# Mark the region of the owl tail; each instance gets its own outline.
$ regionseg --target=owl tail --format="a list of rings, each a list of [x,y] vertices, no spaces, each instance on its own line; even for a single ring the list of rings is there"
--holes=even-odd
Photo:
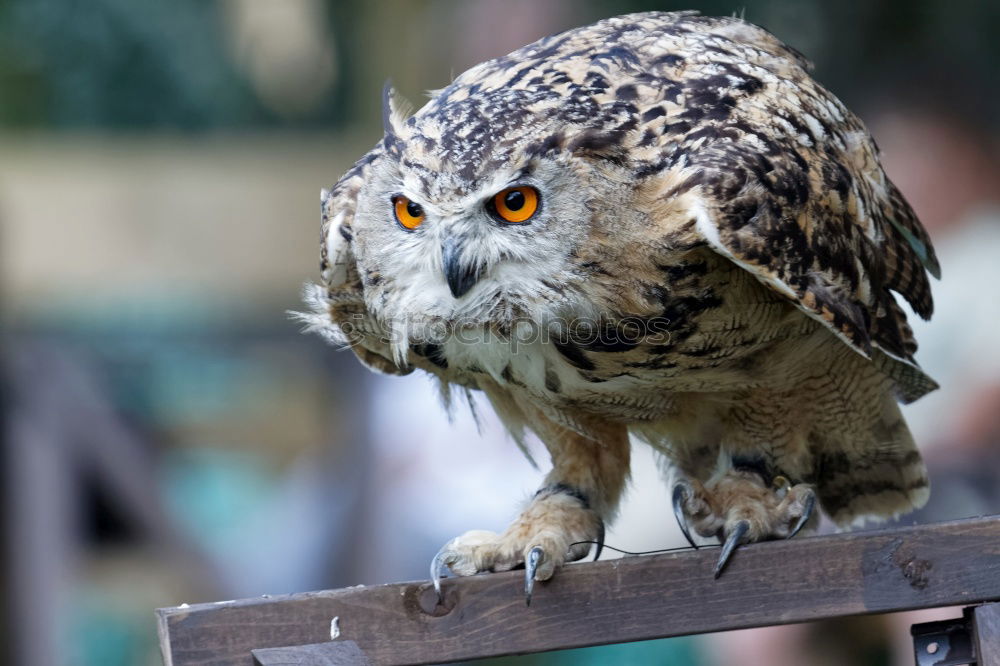
[[[868,442],[848,437],[831,437],[821,448],[822,452],[816,460],[816,486],[823,509],[841,527],[873,520],[878,521],[890,519],[922,507],[929,497],[929,481],[924,463],[897,404],[891,393],[883,397],[882,411],[868,431]]]

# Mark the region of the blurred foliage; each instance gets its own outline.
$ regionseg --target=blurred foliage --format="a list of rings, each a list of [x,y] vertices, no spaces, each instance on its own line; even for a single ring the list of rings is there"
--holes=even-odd
[[[335,72],[330,90],[304,114],[280,114],[263,102],[234,56],[230,10],[239,3],[189,0],[0,0],[0,128],[184,130],[334,127],[372,120],[371,88],[389,76],[406,79],[406,71],[435,71],[441,83],[449,73],[449,37],[468,27],[460,25],[461,3],[439,0],[364,2],[360,0],[318,0],[317,28],[332,47]],[[1000,3],[989,0],[853,0],[849,2],[758,0],[735,6],[731,0],[666,2],[653,0],[595,0],[559,4],[569,26],[614,14],[655,9],[697,8],[706,14],[739,14],[768,28],[816,62],[818,76],[851,106],[862,100],[908,102],[927,107],[946,106],[974,125],[995,124],[1000,116],[1000,87],[996,86],[996,63],[1000,57]]]
[[[290,121],[265,108],[228,54],[222,3],[187,0],[0,0],[0,126],[23,128],[146,130],[259,129],[282,125],[328,125],[341,121],[332,97],[306,117]]]
[[[215,5],[189,0],[166,3],[126,0],[3,0],[1,42],[4,46],[2,68],[5,94],[1,105],[3,122],[13,125],[65,128],[98,127],[130,128],[165,126],[192,128],[263,120],[223,56],[216,35],[219,28]]]

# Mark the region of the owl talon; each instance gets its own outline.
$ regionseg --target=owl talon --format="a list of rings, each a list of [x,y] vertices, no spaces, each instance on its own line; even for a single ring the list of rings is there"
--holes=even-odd
[[[786,538],[789,539],[797,535],[810,519],[814,510],[816,499],[815,493],[811,490],[809,490],[804,501],[804,505],[802,514],[799,518],[795,526]]]
[[[593,561],[597,561],[601,554],[604,546],[605,534],[606,532],[603,520],[600,520],[598,527],[598,533],[596,541],[596,547]]]
[[[536,572],[539,564],[544,558],[544,550],[540,547],[536,546],[530,550],[525,561],[525,584],[524,589],[526,606],[530,606],[531,603]]]
[[[440,580],[445,573],[448,566],[448,558],[454,556],[453,551],[449,550],[447,544],[433,557],[430,567],[430,577],[436,593],[439,605],[443,600],[443,594]]]
[[[726,539],[714,571],[714,577],[718,579],[736,548],[751,526],[747,520],[740,520],[729,534]]]
[[[684,511],[683,505],[688,496],[688,485],[682,482],[678,482],[674,487],[672,495],[672,502],[675,518],[682,533],[691,546],[697,550],[698,546],[694,541],[690,533]]]

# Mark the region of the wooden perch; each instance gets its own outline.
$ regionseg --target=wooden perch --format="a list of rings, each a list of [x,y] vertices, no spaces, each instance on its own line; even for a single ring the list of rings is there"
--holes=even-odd
[[[1000,520],[999,516],[935,524],[752,544],[738,550],[720,580],[713,579],[717,548],[567,565],[549,582],[537,584],[531,607],[525,607],[522,572],[516,571],[443,580],[444,604],[439,606],[429,581],[374,586],[168,608],[158,610],[161,645],[166,666],[268,666],[299,664],[413,664],[445,662],[800,622],[851,615],[1000,601]]]

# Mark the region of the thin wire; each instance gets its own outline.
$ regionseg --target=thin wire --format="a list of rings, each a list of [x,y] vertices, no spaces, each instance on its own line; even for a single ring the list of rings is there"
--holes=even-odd
[[[606,544],[602,547],[628,556],[642,556],[675,552],[699,550],[705,548],[712,548],[721,547],[721,544],[707,544],[700,546],[696,549],[690,546],[684,546],[646,551],[634,552],[625,550]],[[570,547],[580,544],[585,544],[598,545],[597,541],[589,540],[591,541],[579,541],[569,545]]]

